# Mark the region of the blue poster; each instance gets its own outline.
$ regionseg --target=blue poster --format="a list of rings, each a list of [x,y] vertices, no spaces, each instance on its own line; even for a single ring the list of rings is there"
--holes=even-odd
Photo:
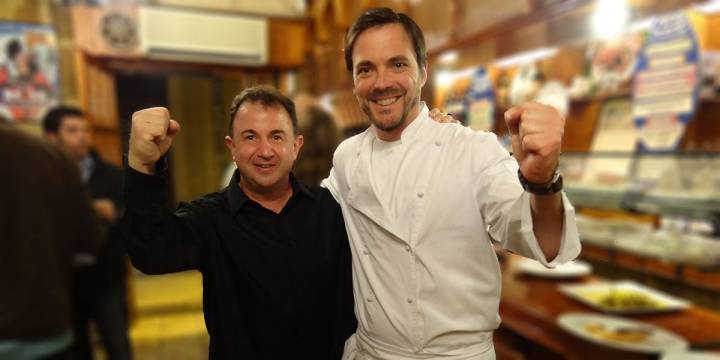
[[[475,130],[490,131],[494,130],[494,94],[492,86],[492,82],[484,67],[479,67],[472,76],[469,87],[466,99],[467,103],[467,125]]]
[[[680,12],[654,19],[639,57],[633,85],[633,113],[640,141],[639,146],[641,151],[652,152],[672,151],[676,149],[683,134],[687,123],[691,120],[696,108],[699,88],[698,73],[699,49],[695,34],[685,14]]]

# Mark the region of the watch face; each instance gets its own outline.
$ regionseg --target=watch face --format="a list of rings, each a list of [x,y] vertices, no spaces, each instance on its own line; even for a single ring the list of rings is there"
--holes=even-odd
[[[103,39],[105,40],[107,44],[116,49],[123,50],[129,50],[133,48],[137,45],[137,33],[135,21],[131,17],[126,14],[118,12],[111,12],[102,17],[100,26]]]

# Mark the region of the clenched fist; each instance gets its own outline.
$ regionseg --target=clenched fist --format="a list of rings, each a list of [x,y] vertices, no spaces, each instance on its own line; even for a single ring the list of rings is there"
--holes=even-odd
[[[180,130],[180,126],[178,122],[171,120],[168,110],[163,107],[154,107],[135,112],[132,116],[132,124],[129,144],[128,165],[137,171],[151,175],[155,173],[155,163],[169,150],[173,138]]]
[[[505,112],[505,118],[511,138],[513,154],[518,161],[523,176],[529,181],[535,183],[546,183],[550,181],[558,164],[561,148],[561,143],[564,130],[565,120],[555,108],[535,102],[529,102],[512,108]]]

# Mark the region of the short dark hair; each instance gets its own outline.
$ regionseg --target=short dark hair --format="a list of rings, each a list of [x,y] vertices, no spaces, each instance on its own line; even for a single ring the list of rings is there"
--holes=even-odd
[[[47,133],[57,134],[60,128],[65,117],[72,116],[85,118],[84,112],[79,108],[73,106],[69,106],[61,105],[62,106],[57,106],[49,110],[45,115],[42,122],[43,128],[44,133],[49,134]]]
[[[294,134],[298,135],[298,121],[295,106],[291,99],[283,95],[276,89],[270,86],[262,85],[250,87],[245,89],[235,97],[230,108],[230,116],[228,130],[229,137],[233,137],[233,125],[235,116],[241,105],[246,102],[257,104],[267,107],[271,107],[280,106],[285,109],[290,117]]]
[[[16,56],[22,52],[22,46],[19,40],[15,38],[9,41],[6,46],[6,55],[8,59],[13,60],[17,57]]]
[[[427,54],[424,36],[420,28],[410,17],[403,13],[397,13],[389,8],[372,8],[363,13],[351,26],[347,33],[344,52],[347,71],[352,72],[353,68],[352,57],[354,45],[360,35],[366,30],[375,27],[397,23],[402,25],[405,31],[411,39],[418,67],[421,68],[425,66],[427,62]]]

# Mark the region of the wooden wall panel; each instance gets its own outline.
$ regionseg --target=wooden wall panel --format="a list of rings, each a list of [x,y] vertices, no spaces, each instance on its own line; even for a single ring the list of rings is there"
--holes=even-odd
[[[269,20],[270,43],[269,66],[294,67],[303,66],[307,49],[307,38],[309,33],[305,22],[301,21]]]
[[[25,22],[49,24],[52,20],[51,9],[51,0],[3,0],[0,9],[0,19],[21,22]]]
[[[482,30],[492,25],[499,23],[517,16],[528,14],[531,10],[530,1],[526,0],[457,0],[460,14],[457,25],[456,23],[458,35],[463,36],[467,36]]]
[[[78,74],[78,84],[80,103],[86,114],[91,125],[93,136],[93,146],[104,159],[119,166],[122,164],[122,152],[121,131],[118,118],[117,97],[114,75],[111,71],[103,67],[99,63],[89,60],[79,51],[76,55]]]
[[[563,152],[587,152],[589,149],[602,104],[602,100],[578,101],[572,103],[570,110],[566,119],[565,131],[563,139],[562,148]]]
[[[426,46],[431,49],[442,45],[450,40],[452,35],[451,31],[453,28],[452,24],[455,9],[452,2],[434,1],[422,1],[413,6],[410,11],[410,15],[422,29],[425,36]]]
[[[216,190],[220,187],[221,170],[218,166],[216,141],[222,142],[222,138],[218,139],[215,128],[222,120],[215,116],[215,112],[207,110],[215,108],[216,91],[213,79],[205,76],[176,75],[168,77],[168,89],[169,109],[172,117],[181,124],[181,131],[174,141],[171,157],[177,201],[189,201],[209,192]]]
[[[695,117],[688,125],[685,131],[681,145],[681,149],[689,151],[697,151],[720,152],[720,115],[720,99],[716,99],[701,101]]]

